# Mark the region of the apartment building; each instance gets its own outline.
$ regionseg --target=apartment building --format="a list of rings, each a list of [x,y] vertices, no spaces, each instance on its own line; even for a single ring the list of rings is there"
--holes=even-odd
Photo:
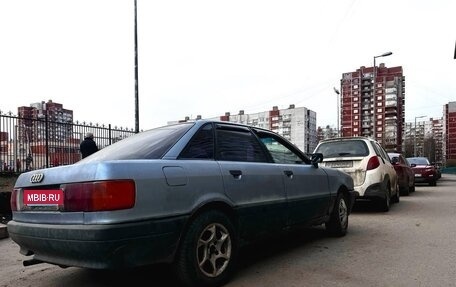
[[[61,141],[66,139],[72,135],[73,110],[64,109],[62,104],[53,102],[52,100],[48,100],[48,102],[31,103],[29,107],[23,106],[18,108],[18,116],[21,118],[19,122],[19,140],[26,141],[37,141],[46,139],[49,140]],[[56,123],[68,123],[68,126],[61,125]],[[47,118],[48,124],[47,128],[44,119]]]
[[[341,84],[340,109],[341,136],[347,137],[356,136],[364,136],[376,139],[387,151],[402,151],[402,143],[404,130],[405,116],[405,79],[401,66],[388,68],[382,63],[377,67],[366,67],[362,66],[354,72],[347,72],[342,74]]]
[[[443,157],[445,160],[445,164],[448,165],[456,166],[456,102],[450,102],[444,105],[443,112],[443,116],[444,122],[443,127],[444,131],[443,150],[444,154]]]
[[[444,139],[444,129],[443,118],[430,118],[427,120],[421,120],[414,122],[405,122],[403,150],[406,156],[406,157],[421,156],[428,157],[431,162],[434,162],[439,165],[442,165],[444,161],[443,149]]]

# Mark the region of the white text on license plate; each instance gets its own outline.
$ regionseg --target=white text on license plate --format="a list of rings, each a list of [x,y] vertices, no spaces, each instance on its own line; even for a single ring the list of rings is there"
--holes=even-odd
[[[23,199],[24,205],[29,206],[38,206],[59,205],[63,205],[64,200],[63,195],[63,191],[59,189],[57,190],[24,190]]]

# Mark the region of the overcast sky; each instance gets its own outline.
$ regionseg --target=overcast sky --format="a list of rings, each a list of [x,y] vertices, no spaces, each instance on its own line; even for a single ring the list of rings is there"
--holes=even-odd
[[[317,113],[317,126],[336,125],[336,96],[332,87],[340,88],[341,73],[354,71],[362,66],[372,67],[374,56],[390,51],[393,55],[375,60],[377,64],[384,63],[387,67],[402,66],[406,80],[405,121],[414,121],[415,116],[441,117],[444,104],[456,100],[456,62],[454,58],[456,38],[456,0],[383,0],[269,1],[265,0],[195,1],[163,1],[137,0],[139,66],[139,125],[142,130],[164,125],[168,122],[199,115],[206,119],[227,113],[236,114],[241,110],[252,113],[268,110],[275,106],[286,109],[290,104],[307,107]],[[0,111],[17,113],[17,107],[37,102],[52,100],[73,111],[75,120],[135,128],[134,23],[134,0],[0,0]]]

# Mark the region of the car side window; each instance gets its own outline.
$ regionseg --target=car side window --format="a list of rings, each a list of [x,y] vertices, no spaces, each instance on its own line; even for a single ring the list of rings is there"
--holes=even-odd
[[[392,162],[391,161],[389,157],[382,147],[377,143],[375,142],[374,141],[372,145],[377,155],[381,157],[384,161],[388,162]]]
[[[211,124],[207,124],[200,129],[193,137],[187,145],[179,156],[179,159],[214,159],[214,140],[213,129]]]
[[[217,160],[230,161],[253,162],[268,162],[268,158],[259,141],[255,135],[248,129],[242,129],[226,126],[217,127],[216,132],[216,148]]]
[[[261,140],[267,149],[270,153],[275,163],[284,164],[293,164],[302,163],[303,161],[300,157],[291,150],[272,137],[262,137]]]

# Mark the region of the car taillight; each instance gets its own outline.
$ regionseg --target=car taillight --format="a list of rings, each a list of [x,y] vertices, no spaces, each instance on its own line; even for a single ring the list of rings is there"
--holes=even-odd
[[[64,192],[64,211],[82,211],[86,212],[95,211],[103,211],[124,209],[133,208],[135,201],[135,185],[133,180],[114,180],[112,181],[104,181],[88,182],[68,184],[62,185],[61,188]]]
[[[367,165],[367,169],[365,170],[372,170],[378,167],[379,167],[380,163],[380,160],[379,162],[378,156],[374,156],[370,158]]]
[[[12,211],[17,211],[18,209],[17,202],[18,204],[18,198],[17,200],[18,194],[19,194],[17,189],[13,189],[10,200],[10,206]]]

